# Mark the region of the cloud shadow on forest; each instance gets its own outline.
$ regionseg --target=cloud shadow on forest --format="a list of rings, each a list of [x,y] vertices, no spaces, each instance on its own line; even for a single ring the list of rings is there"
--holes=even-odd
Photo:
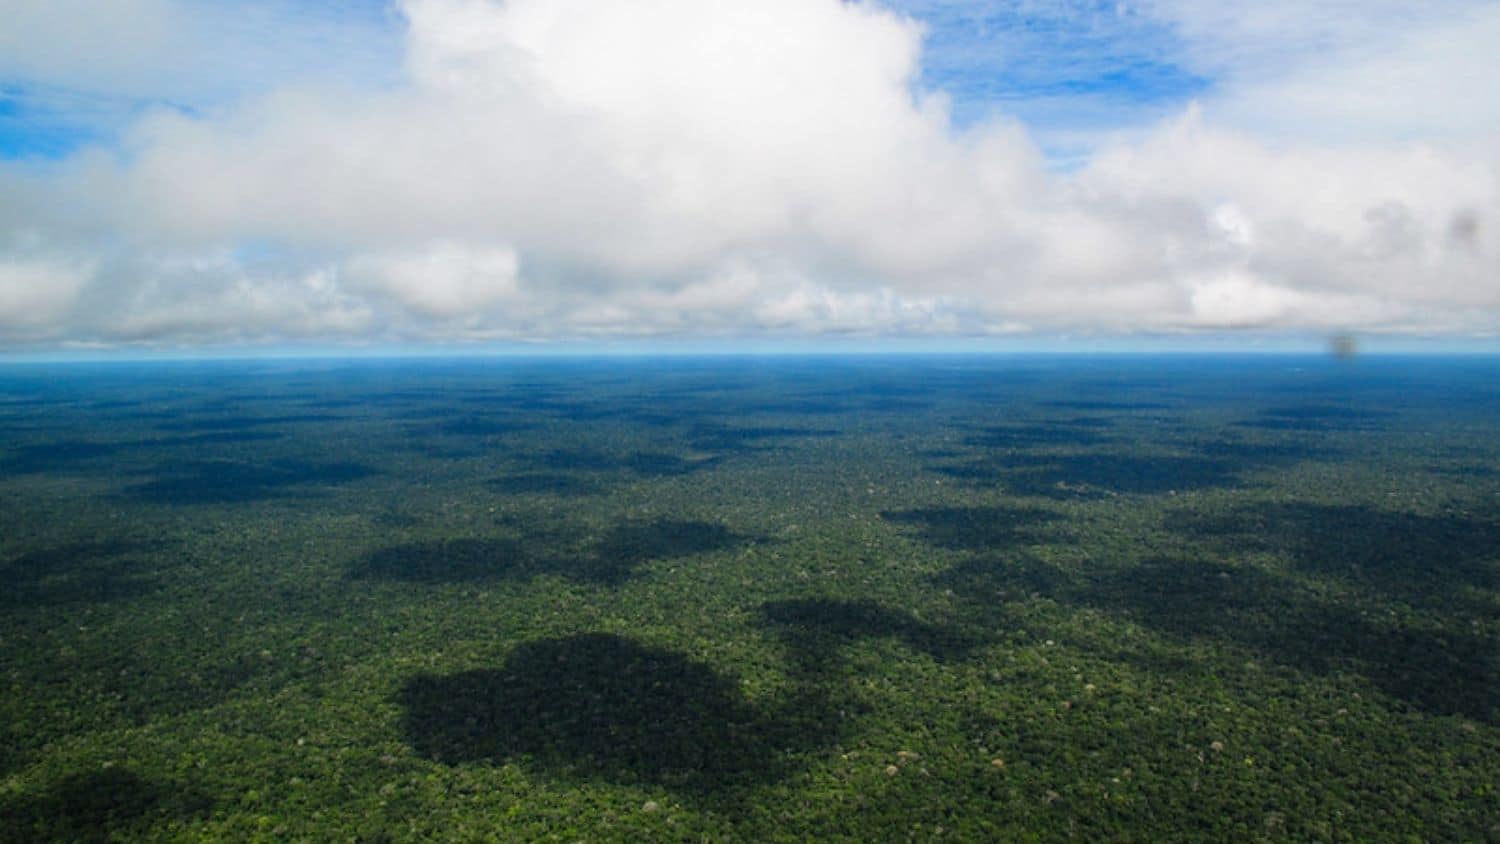
[[[838,732],[836,711],[817,705],[790,718],[783,700],[760,707],[745,698],[736,681],[710,666],[671,651],[610,634],[594,633],[528,642],[515,648],[501,666],[441,675],[419,675],[407,681],[398,695],[406,738],[420,755],[445,764],[514,762],[558,778],[665,787],[689,797],[710,797],[775,780],[793,771],[787,755],[835,741]],[[798,698],[797,706],[808,707],[810,700]]]
[[[124,496],[151,503],[175,505],[248,503],[301,494],[325,487],[348,484],[376,474],[376,470],[362,464],[350,462],[318,462],[298,460],[281,460],[262,463],[250,463],[222,460],[186,462],[172,465],[161,477],[125,488]]]
[[[186,820],[207,815],[215,801],[201,789],[181,783],[146,777],[124,768],[112,768],[68,775],[41,792],[12,795],[0,802],[0,818],[4,818],[4,829],[0,831],[0,842],[31,842],[48,840],[103,841],[146,838],[157,825],[170,820]]]
[[[634,576],[639,567],[656,560],[675,559],[722,551],[752,540],[720,524],[700,521],[660,520],[619,524],[583,548],[558,547],[556,534],[536,534],[530,536],[447,540],[408,543],[386,547],[360,560],[349,574],[354,578],[438,584],[498,580],[519,580],[547,574],[601,586],[619,586]]]

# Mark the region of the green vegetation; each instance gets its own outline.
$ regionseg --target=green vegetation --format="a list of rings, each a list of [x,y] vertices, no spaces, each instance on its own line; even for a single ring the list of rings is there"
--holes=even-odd
[[[1487,361],[1064,359],[536,363],[478,362],[11,368],[0,377],[0,841],[219,840],[278,841],[1331,840],[1500,840],[1500,364]]]

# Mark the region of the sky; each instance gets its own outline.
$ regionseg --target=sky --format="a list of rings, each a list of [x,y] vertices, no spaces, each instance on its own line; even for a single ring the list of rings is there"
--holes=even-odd
[[[1348,334],[1379,344],[1500,350],[1500,96],[1500,4],[1490,0],[1264,0],[1243,5],[1193,0],[393,0],[0,0],[0,350],[0,354],[122,354],[144,351],[600,347],[789,348],[887,343],[893,348],[1227,348]]]

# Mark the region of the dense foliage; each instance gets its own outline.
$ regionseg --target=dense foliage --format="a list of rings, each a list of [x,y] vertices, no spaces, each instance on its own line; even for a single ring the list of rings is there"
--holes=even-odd
[[[1488,360],[1267,359],[845,359],[10,366],[0,377],[0,841],[151,840],[1136,840],[1500,840],[1500,363]]]

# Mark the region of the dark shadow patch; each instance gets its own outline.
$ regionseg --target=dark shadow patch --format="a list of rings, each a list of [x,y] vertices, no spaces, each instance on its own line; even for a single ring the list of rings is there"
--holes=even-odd
[[[452,539],[440,541],[411,543],[387,547],[369,555],[352,574],[357,577],[432,584],[474,581],[522,576],[530,573],[532,560],[521,544],[512,540],[478,539]]]
[[[700,425],[692,433],[691,446],[702,451],[738,453],[763,449],[770,442],[799,438],[823,438],[836,436],[839,432],[826,429],[813,429],[784,426],[756,426],[734,427],[715,425]]]
[[[552,472],[615,472],[628,471],[643,477],[669,477],[685,475],[717,465],[717,458],[689,459],[667,453],[640,452],[621,456],[585,449],[560,449],[529,455],[518,455],[512,460],[524,470]]]
[[[1416,605],[1443,608],[1468,589],[1500,590],[1500,521],[1493,516],[1447,515],[1427,516],[1363,506],[1288,503],[1263,505],[1219,517],[1180,515],[1168,526],[1228,549],[1278,551],[1289,554],[1297,569],[1314,575],[1334,577]]]
[[[0,723],[0,771],[12,770],[45,758],[49,746],[59,739],[148,724],[193,711],[216,707],[249,686],[263,696],[274,686],[309,674],[308,665],[292,661],[273,662],[250,653],[226,654],[214,645],[228,639],[227,630],[204,627],[190,631],[174,630],[168,625],[156,631],[121,631],[121,637],[76,642],[63,660],[32,654],[8,664],[9,682],[44,701],[90,701],[90,707],[56,707],[44,718]]]
[[[517,762],[556,777],[664,786],[691,794],[706,795],[774,778],[779,773],[778,754],[787,742],[803,738],[778,727],[775,718],[747,703],[734,680],[673,651],[642,645],[619,636],[598,633],[529,642],[515,649],[501,668],[468,671],[445,676],[421,675],[409,680],[398,695],[406,738],[420,755],[445,764]]]
[[[164,438],[155,441],[150,444],[169,447],[249,443],[271,441],[284,438],[286,434],[279,432],[244,430],[246,431],[229,431],[205,433]]]
[[[1357,673],[1391,696],[1429,713],[1462,715],[1492,723],[1500,722],[1500,644],[1476,631],[1432,629],[1371,608],[1371,604],[1330,600],[1325,594],[1294,579],[1258,568],[1216,560],[1153,558],[1131,566],[1071,574],[1043,560],[1023,555],[1015,557],[971,559],[933,578],[934,583],[953,590],[981,619],[1002,619],[1006,602],[1042,599],[1119,614],[1174,639],[1206,641],[1243,648],[1266,660],[1311,674]]]
[[[372,524],[385,528],[400,530],[410,529],[418,526],[422,523],[421,519],[411,514],[392,509],[370,516]]]
[[[595,421],[618,417],[625,411],[624,406],[614,405],[600,405],[600,403],[577,399],[558,399],[558,397],[538,397],[538,399],[519,399],[504,403],[507,408],[528,412],[532,414],[545,414],[557,420],[578,421]]]
[[[469,415],[444,420],[435,426],[435,430],[443,434],[466,437],[487,437],[507,434],[536,428],[534,424],[501,417]]]
[[[434,419],[439,419],[451,415],[451,409],[445,405],[422,405],[414,407],[389,407],[385,409],[383,414],[386,418],[399,421],[431,423]],[[433,430],[432,425],[423,426],[428,430]]]
[[[903,379],[901,380],[890,380],[874,381],[860,387],[859,392],[865,395],[883,397],[897,397],[930,396],[941,392],[941,389],[928,384],[911,383]]]
[[[503,391],[480,390],[466,395],[451,396],[450,400],[469,405],[478,405],[499,408],[505,404],[507,396]]]
[[[1486,479],[1495,477],[1500,474],[1500,470],[1490,466],[1473,464],[1474,465],[1455,465],[1431,467],[1428,471],[1440,475],[1452,477],[1478,479]]]
[[[508,409],[530,413],[564,414],[577,406],[576,402],[563,396],[559,393],[547,393],[531,396],[518,396],[505,401]]]
[[[721,525],[707,522],[663,520],[616,526],[597,541],[583,548],[569,548],[569,536],[525,525],[522,538],[466,539],[411,543],[384,548],[366,557],[349,572],[351,577],[435,584],[507,579],[518,580],[546,574],[602,586],[619,586],[632,577],[640,566],[655,560],[679,558],[725,550],[749,540]]]
[[[671,454],[642,452],[629,455],[619,460],[619,466],[643,477],[672,477],[685,475],[711,467],[718,461],[712,458],[690,460]]]
[[[866,409],[878,412],[900,413],[925,411],[933,406],[933,402],[910,398],[888,397],[868,399],[865,403]]]
[[[62,397],[15,396],[0,397],[0,409],[19,409],[48,408],[67,405],[72,403],[74,399]]]
[[[1395,414],[1389,411],[1352,407],[1343,405],[1309,403],[1274,407],[1262,411],[1262,416],[1287,419],[1328,421],[1333,420],[1365,421],[1389,417]]]
[[[1362,431],[1369,430],[1370,426],[1359,423],[1352,423],[1339,420],[1330,421],[1313,419],[1289,419],[1270,417],[1233,423],[1238,427],[1270,431],[1300,433],[1330,433],[1344,431]]]
[[[692,418],[707,415],[706,411],[696,411],[680,413],[667,413],[656,410],[635,410],[624,414],[622,418],[634,424],[655,428],[669,428],[687,423]]]
[[[184,821],[208,815],[213,806],[214,800],[199,789],[180,783],[145,778],[127,769],[112,767],[97,771],[67,776],[42,793],[13,795],[0,803],[0,842],[26,843],[48,841],[100,842],[148,837],[154,827],[173,820]]]
[[[114,456],[124,447],[120,444],[78,440],[65,440],[55,442],[23,446],[12,450],[9,456],[0,460],[0,474],[33,474],[61,472],[76,468],[79,464]]]
[[[851,409],[847,404],[831,399],[821,399],[805,398],[766,402],[748,402],[740,409],[746,414],[754,413],[784,415],[830,415],[846,413]]]
[[[592,495],[603,493],[603,487],[594,481],[573,475],[554,473],[528,473],[507,476],[490,480],[486,485],[500,494],[515,495],[546,494],[568,497]]]
[[[397,447],[404,451],[419,454],[435,460],[465,460],[484,456],[487,452],[483,447],[474,445],[460,446],[448,444],[451,440],[439,443],[423,439],[407,438]]]
[[[439,390],[421,390],[409,389],[401,390],[374,391],[364,394],[365,401],[378,404],[413,402],[445,402],[450,398],[446,392]]]
[[[1159,494],[1176,491],[1237,485],[1236,465],[1229,461],[1198,457],[1161,456],[1156,457],[1110,454],[1057,457],[1021,457],[1009,462],[1020,469],[1006,479],[1006,487],[1015,492],[1056,498],[1105,494]]]
[[[361,397],[342,397],[340,398],[305,399],[300,402],[301,406],[310,408],[327,409],[364,408],[368,408],[374,403],[371,398]]]
[[[575,578],[605,584],[616,585],[628,579],[638,567],[653,560],[679,558],[725,550],[745,543],[750,539],[731,531],[722,524],[696,521],[659,520],[645,523],[621,525],[613,529],[602,538],[589,556],[560,572]]]
[[[1171,409],[1171,405],[1159,402],[1127,401],[1095,400],[1053,400],[1040,403],[1045,406],[1075,410],[1098,411],[1125,411],[1148,410],[1162,410]]]
[[[75,602],[105,602],[135,597],[158,589],[158,579],[147,555],[161,552],[161,544],[113,540],[96,542],[78,542],[25,553],[0,563],[0,581],[5,581],[6,589],[0,592],[0,606],[52,606]]]
[[[966,444],[984,448],[1021,449],[1041,447],[1071,447],[1096,445],[1109,440],[1092,428],[1065,423],[1000,426],[986,428],[982,432],[966,438]]]
[[[555,449],[535,454],[514,456],[513,461],[523,466],[536,469],[575,472],[601,472],[614,471],[620,468],[620,461],[611,455],[596,451],[583,449]]]
[[[967,560],[934,577],[932,583],[988,610],[1008,601],[1021,601],[1036,598],[1066,595],[1075,585],[1072,578],[1057,566],[1029,554],[1003,558],[985,557]]]
[[[153,503],[171,505],[241,503],[258,501],[291,495],[307,489],[351,483],[375,474],[374,470],[361,464],[345,462],[317,462],[286,460],[265,464],[253,464],[225,461],[207,461],[184,464],[175,468],[174,474],[126,488],[125,496]]]
[[[1307,403],[1269,408],[1261,412],[1258,418],[1235,423],[1241,427],[1278,431],[1307,432],[1369,431],[1377,428],[1395,414],[1389,411],[1330,404]]]
[[[629,415],[629,408],[622,406],[613,406],[581,401],[553,401],[542,407],[537,408],[556,418],[577,422],[591,422],[608,419],[614,419]]]
[[[803,658],[820,662],[827,661],[836,650],[852,641],[867,638],[894,638],[911,648],[926,653],[939,660],[955,660],[967,656],[978,643],[970,637],[953,628],[922,621],[908,613],[887,608],[871,601],[854,601],[817,598],[766,603],[760,609],[763,621],[777,630]]]
[[[1179,635],[1205,635],[1238,640],[1246,635],[1237,628],[1251,621],[1261,623],[1255,616],[1265,612],[1290,621],[1301,600],[1282,578],[1257,569],[1158,557],[1110,574],[1079,592],[1081,602],[1124,609],[1156,629]],[[1268,630],[1267,635],[1283,636]],[[1281,625],[1268,623],[1270,629]]]
[[[347,417],[334,414],[293,414],[277,416],[264,416],[242,415],[180,420],[159,423],[157,427],[162,430],[184,432],[205,432],[242,430],[265,426],[288,424],[338,421]]]
[[[1116,425],[1118,421],[1117,417],[1107,416],[1076,416],[1063,420],[1059,420],[1055,424],[1076,428],[1090,428],[1099,429],[1112,427]]]
[[[933,508],[885,512],[880,515],[889,522],[915,527],[921,538],[930,544],[944,548],[975,551],[995,551],[1038,541],[1040,531],[1060,518],[1054,513],[1039,508],[978,507]]]
[[[1500,644],[1478,635],[1425,630],[1396,624],[1361,611],[1359,607],[1332,603],[1289,580],[1257,569],[1171,559],[1149,560],[1103,579],[1077,596],[1081,603],[1127,611],[1135,618],[1169,634],[1232,642],[1258,652],[1275,661],[1311,673],[1357,672],[1391,695],[1432,713],[1464,715],[1494,723],[1500,715],[1495,690],[1500,687]]]
[[[191,447],[271,441],[283,438],[285,434],[278,432],[243,430],[229,430],[119,442],[102,442],[79,440],[68,440],[24,446],[13,450],[10,456],[0,460],[0,474],[39,474],[56,473],[85,468],[92,462],[120,456],[124,453],[146,451],[157,448]]]
[[[1282,465],[1305,461],[1326,460],[1340,457],[1344,451],[1326,443],[1292,439],[1271,441],[1218,440],[1201,443],[1194,448],[1203,457],[1222,460],[1237,461],[1249,468],[1271,465]]]
[[[995,486],[1004,476],[1004,468],[991,461],[981,461],[966,464],[929,467],[931,471],[964,482],[981,486]],[[946,454],[941,451],[935,451],[931,453],[940,459]]]
[[[999,485],[1009,494],[1059,499],[1096,498],[1121,494],[1156,494],[1239,485],[1237,471],[1246,467],[1232,461],[1194,456],[1145,456],[1103,454],[1098,455],[1013,455],[1001,460],[983,460],[960,466],[936,467],[934,471],[963,480],[984,485]]]

